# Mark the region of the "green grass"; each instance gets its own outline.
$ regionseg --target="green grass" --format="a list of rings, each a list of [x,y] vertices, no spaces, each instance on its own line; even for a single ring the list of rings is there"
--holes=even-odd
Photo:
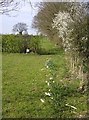
[[[41,47],[40,52],[39,50],[38,54],[43,55],[49,55],[58,54],[63,51],[63,49],[62,51],[59,47],[55,46],[54,42],[51,41],[50,43],[50,40],[48,38],[44,37],[45,38],[40,39],[40,43]]]
[[[10,54],[4,53],[2,57],[3,57],[3,66],[2,64],[3,72],[2,76],[3,78],[3,83],[2,81],[3,87],[2,95],[3,99],[3,116],[4,118],[8,118],[31,117],[39,117],[37,118],[43,117],[41,118],[50,117],[54,117],[54,111],[50,103],[49,98],[50,97],[46,97],[44,93],[47,91],[48,87],[45,81],[49,79],[50,75],[48,70],[45,67],[45,63],[47,60],[47,59],[51,58],[56,65],[58,66],[57,77],[56,81],[60,83],[60,85],[63,81],[63,83],[70,86],[70,88],[78,89],[77,88],[79,84],[79,81],[68,81],[65,79],[68,74],[65,62],[64,56],[63,54],[57,55],[44,55],[18,54]],[[85,94],[75,93],[74,97],[73,95],[68,97],[67,98],[68,103],[77,107],[77,111],[76,109],[74,116],[78,116],[81,114],[85,114],[86,110],[87,110],[86,99],[87,96]],[[41,98],[45,100],[45,101],[43,104],[40,100]],[[70,112],[66,112],[66,116],[70,116]]]

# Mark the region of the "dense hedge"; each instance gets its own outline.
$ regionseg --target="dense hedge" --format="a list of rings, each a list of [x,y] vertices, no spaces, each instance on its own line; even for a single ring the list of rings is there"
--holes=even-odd
[[[37,36],[25,35],[3,35],[2,38],[2,52],[15,53],[25,53],[25,52],[28,47],[30,50],[30,51],[34,52],[38,52],[40,48],[40,42],[39,37],[41,36]]]

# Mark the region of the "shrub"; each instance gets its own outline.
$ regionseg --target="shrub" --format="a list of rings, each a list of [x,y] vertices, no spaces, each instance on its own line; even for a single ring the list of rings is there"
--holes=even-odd
[[[3,35],[2,38],[2,51],[5,52],[10,52],[8,53],[12,52],[13,53],[20,52],[19,44],[20,40],[18,40],[18,38],[16,36],[12,35]]]
[[[29,50],[36,53],[38,53],[38,51],[40,48],[40,44],[39,35],[38,37],[36,36],[31,36],[27,35],[29,36],[23,35],[24,36],[20,35],[3,35],[2,38],[2,52],[15,53],[25,53],[27,48],[31,49]]]
[[[38,53],[39,54],[40,49],[41,51],[40,39],[41,39],[40,36],[33,36],[32,38],[31,36],[30,43],[30,50],[35,53]]]

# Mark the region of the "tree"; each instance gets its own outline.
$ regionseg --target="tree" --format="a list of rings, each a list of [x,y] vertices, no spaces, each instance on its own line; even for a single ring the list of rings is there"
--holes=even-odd
[[[6,14],[11,11],[15,11],[14,10],[16,11],[20,3],[20,1],[17,2],[16,0],[0,0],[0,13],[2,14]]]
[[[64,50],[67,54],[67,59],[69,56],[69,61],[70,59],[72,64],[71,69],[71,70],[74,75],[74,77],[77,76],[77,78],[82,79],[82,85],[80,82],[80,90],[85,90],[86,86],[85,84],[89,81],[89,67],[88,69],[89,63],[89,40],[88,27],[89,23],[87,22],[89,18],[89,8],[88,4],[84,3],[72,3],[70,8],[69,9],[70,12],[66,11],[67,12],[59,12],[56,16],[53,21],[53,28],[55,27],[57,28],[59,32],[59,36],[61,36],[63,41],[62,40]],[[85,89],[84,87],[85,85]]]
[[[53,33],[55,33],[55,36],[56,36],[54,40],[56,39],[56,37],[62,38],[62,44],[66,54],[67,54],[67,58],[70,57],[68,60],[72,59],[72,65],[73,69],[71,71],[73,70],[75,76],[76,69],[77,67],[77,73],[76,73],[78,76],[80,69],[81,71],[81,77],[85,82],[85,78],[82,77],[85,70],[88,74],[86,79],[89,79],[89,68],[86,66],[89,66],[89,38],[88,29],[89,23],[87,22],[89,18],[89,4],[80,2],[66,2],[58,3],[52,2],[54,3],[44,3],[40,4],[40,8],[38,13],[34,20],[34,24],[33,24],[36,29],[37,27],[39,31],[45,34],[49,37],[49,36],[53,37],[54,35]],[[60,42],[60,39],[59,40]]]
[[[19,5],[23,5],[21,3],[27,2],[26,0],[21,0],[23,1],[17,0],[0,0],[0,14],[9,14],[9,12],[14,11],[18,11],[21,6]],[[32,0],[28,0],[28,3],[30,3],[31,7],[32,6],[31,1]]]
[[[14,25],[12,31],[16,33],[17,31],[21,36],[23,33],[23,32],[27,33],[27,28],[28,30],[27,26],[28,27],[25,23],[16,23],[18,24]]]
[[[32,27],[38,30],[38,32],[42,32],[41,33],[48,36],[50,40],[56,41],[57,43],[61,44],[61,38],[59,38],[58,34],[58,30],[54,28],[52,28],[53,19],[55,18],[56,14],[58,14],[59,10],[61,11],[65,10],[66,12],[67,7],[65,6],[70,6],[70,4],[69,3],[65,3],[61,2],[62,3],[58,2],[43,2],[38,5],[39,9],[38,13],[34,18]]]

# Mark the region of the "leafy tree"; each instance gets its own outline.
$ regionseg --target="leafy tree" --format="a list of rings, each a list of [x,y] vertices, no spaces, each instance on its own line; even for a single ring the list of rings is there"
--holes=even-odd
[[[28,30],[27,26],[28,27],[25,23],[16,23],[18,24],[14,25],[12,31],[14,32],[18,32],[21,36],[23,32],[27,33],[27,28]]]

